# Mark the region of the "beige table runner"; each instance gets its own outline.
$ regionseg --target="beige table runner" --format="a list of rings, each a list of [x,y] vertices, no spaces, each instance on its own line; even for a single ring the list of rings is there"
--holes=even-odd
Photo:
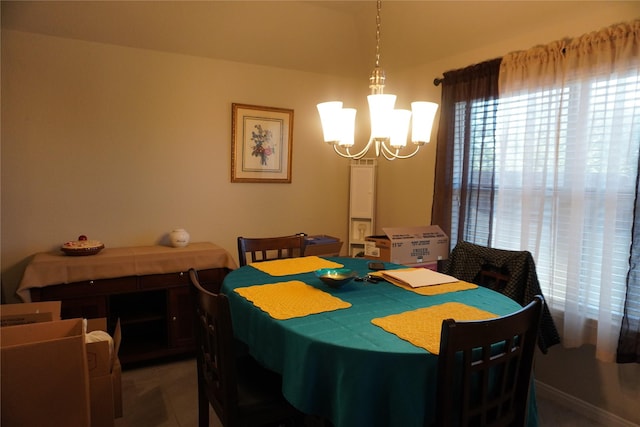
[[[24,302],[31,302],[29,289],[31,288],[89,280],[179,272],[193,268],[197,269],[222,268],[236,269],[237,265],[229,253],[224,249],[212,243],[206,242],[195,242],[183,248],[176,248],[158,245],[154,246],[111,248],[107,247],[97,254],[89,256],[68,256],[59,251],[36,254],[26,268],[17,292]]]

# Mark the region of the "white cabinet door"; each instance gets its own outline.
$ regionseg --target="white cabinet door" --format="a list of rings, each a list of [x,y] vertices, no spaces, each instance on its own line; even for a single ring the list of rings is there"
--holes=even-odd
[[[349,256],[355,256],[363,253],[364,249],[364,237],[371,235],[375,232],[374,222],[375,216],[376,194],[376,178],[377,160],[373,159],[362,159],[358,160],[353,160],[351,164],[350,181],[349,238]]]

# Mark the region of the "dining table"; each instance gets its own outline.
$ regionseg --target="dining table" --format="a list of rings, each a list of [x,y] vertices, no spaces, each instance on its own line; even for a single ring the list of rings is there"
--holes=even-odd
[[[301,412],[329,420],[334,427],[417,426],[433,425],[435,421],[440,327],[443,316],[457,318],[459,310],[469,310],[471,321],[476,313],[489,313],[495,317],[510,314],[522,308],[518,303],[499,293],[483,287],[463,282],[414,289],[384,280],[376,281],[358,280],[371,272],[368,259],[358,258],[312,256],[254,263],[229,272],[220,289],[229,299],[235,338],[244,343],[252,356],[267,368],[281,374],[283,396]],[[357,272],[359,277],[338,288],[330,287],[313,273],[320,268],[346,268]],[[538,425],[535,393],[531,393],[527,426],[534,427]],[[386,262],[384,267],[388,271],[407,267]],[[411,325],[411,316],[419,315],[418,325]]]

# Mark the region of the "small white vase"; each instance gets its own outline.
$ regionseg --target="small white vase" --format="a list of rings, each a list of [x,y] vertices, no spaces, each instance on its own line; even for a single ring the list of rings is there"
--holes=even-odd
[[[169,234],[169,237],[171,245],[176,248],[185,247],[189,244],[190,236],[188,232],[185,229],[180,228],[172,230]]]

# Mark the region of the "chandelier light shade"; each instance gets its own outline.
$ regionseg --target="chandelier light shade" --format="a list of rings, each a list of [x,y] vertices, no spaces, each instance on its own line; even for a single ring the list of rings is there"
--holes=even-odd
[[[434,119],[438,107],[436,103],[420,101],[411,103],[412,110],[394,109],[397,96],[390,94],[384,94],[385,74],[380,65],[380,22],[381,0],[377,0],[376,29],[376,54],[375,67],[369,79],[369,86],[371,93],[368,97],[368,101],[371,123],[371,134],[368,142],[361,151],[352,154],[351,150],[354,145],[356,110],[352,108],[343,108],[343,103],[339,101],[324,102],[317,105],[325,141],[334,147],[335,152],[342,157],[357,159],[364,157],[373,147],[377,158],[381,153],[387,160],[401,159],[413,157],[425,143],[429,142]],[[403,155],[399,153],[407,146],[408,135],[410,123],[412,128],[411,139],[414,149],[411,153]]]

